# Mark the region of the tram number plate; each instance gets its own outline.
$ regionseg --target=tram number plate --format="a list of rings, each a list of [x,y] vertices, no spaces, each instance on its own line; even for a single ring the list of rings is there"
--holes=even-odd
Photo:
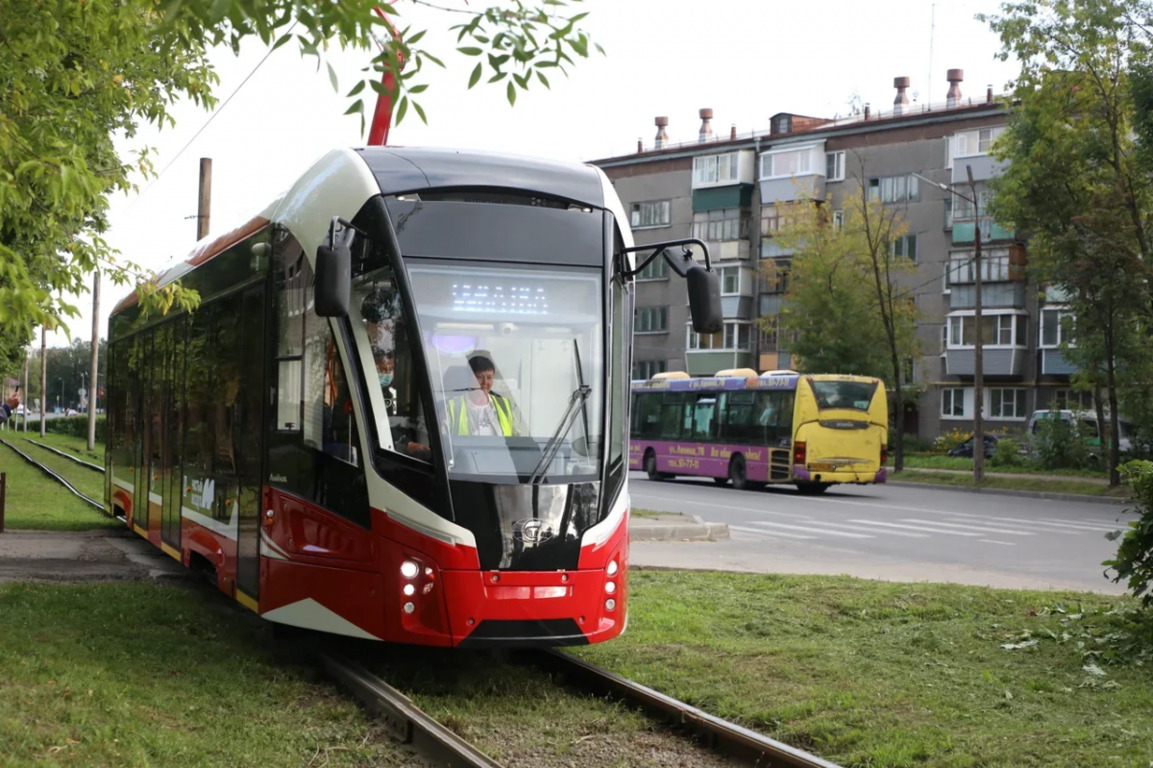
[[[813,463],[809,465],[810,469],[813,470],[834,471],[836,468],[835,464],[826,462],[820,463]]]

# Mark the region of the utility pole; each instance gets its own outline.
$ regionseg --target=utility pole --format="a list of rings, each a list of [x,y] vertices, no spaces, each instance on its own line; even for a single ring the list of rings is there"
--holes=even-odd
[[[96,403],[98,392],[98,355],[99,333],[99,300],[100,272],[95,270],[93,280],[93,311],[92,326],[90,370],[88,385],[88,432],[87,447],[90,451],[95,449],[96,423]]]
[[[47,392],[47,371],[46,348],[46,326],[42,326],[42,333],[41,356],[41,381],[40,390],[41,397],[40,420],[40,437],[44,438],[46,434],[46,414]]]
[[[25,347],[25,358],[23,370],[23,404],[24,408],[23,412],[22,427],[24,433],[26,434],[28,430],[28,422],[32,404],[30,399],[28,386],[29,382],[29,365],[31,356],[29,350]]]
[[[212,158],[201,158],[199,176],[199,199],[197,221],[197,241],[203,238],[209,233],[211,198],[212,172]]]
[[[974,300],[975,341],[974,346],[974,395],[975,405],[973,439],[973,477],[975,485],[983,482],[984,472],[983,386],[982,296],[981,227],[978,195],[970,165],[966,165],[966,170],[974,207],[975,239],[974,267],[975,271]]]

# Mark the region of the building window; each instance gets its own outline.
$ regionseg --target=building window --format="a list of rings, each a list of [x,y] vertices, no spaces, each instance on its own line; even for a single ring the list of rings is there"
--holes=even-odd
[[[747,236],[747,227],[748,215],[746,209],[736,208],[728,208],[694,212],[693,216],[692,237],[708,242],[739,240]]]
[[[1010,280],[1010,252],[1005,248],[982,250],[982,281],[987,282],[1004,282]],[[959,251],[951,253],[946,286],[957,284],[970,284],[975,282],[975,251]]]
[[[667,200],[633,203],[631,208],[630,224],[632,228],[648,228],[669,226],[671,222],[671,202]]]
[[[667,331],[667,307],[639,307],[635,310],[634,333],[658,333]]]
[[[990,419],[1013,419],[1022,420],[1027,416],[1026,405],[1026,390],[1022,388],[990,388],[989,393],[991,407],[989,415]]]
[[[953,135],[952,158],[987,154],[990,150],[994,141],[1004,130],[1004,126],[998,126],[963,132]]]
[[[839,231],[843,229],[844,225],[844,211],[840,209],[832,211],[832,225],[835,231]]]
[[[965,399],[966,388],[946,388],[941,390],[941,397],[942,407],[941,414],[943,418],[963,418],[966,416]]]
[[[1041,311],[1041,347],[1047,347],[1054,348],[1059,346],[1063,343],[1073,344],[1073,333],[1072,324],[1074,316],[1069,310],[1062,308],[1046,308]]]
[[[733,266],[718,268],[721,291],[721,295],[739,295],[741,292],[741,271],[739,267]]]
[[[699,156],[694,158],[693,173],[693,187],[716,185],[735,184],[739,182],[739,156],[736,152],[719,155]]]
[[[826,153],[826,181],[842,181],[845,177],[845,151],[838,151]]]
[[[651,378],[658,373],[662,373],[667,371],[667,362],[664,360],[647,360],[643,361],[634,361],[632,375],[633,379],[638,380],[646,380]]]
[[[1094,410],[1095,406],[1092,392],[1069,389],[1057,389],[1054,394],[1049,406],[1061,410]]]
[[[743,351],[748,350],[750,339],[751,327],[748,322],[725,322],[722,331],[711,334],[699,334],[693,330],[691,324],[686,324],[686,349],[691,350],[710,350]]]
[[[780,231],[788,228],[795,224],[796,218],[793,206],[782,206],[771,205],[761,207],[761,238],[771,238]]]
[[[948,197],[943,200],[943,207],[944,217],[943,228],[947,230],[951,230],[953,226],[953,211],[952,198]]]
[[[763,289],[765,293],[778,294],[787,293],[789,284],[789,274],[791,266],[791,259],[784,258],[765,259],[764,266],[765,281]]]
[[[1027,324],[1027,316],[1011,314],[985,315],[981,319],[981,340],[983,346],[1014,347],[1022,347],[1026,346]],[[974,346],[976,338],[975,315],[949,315],[948,320],[948,347],[953,348],[964,348]]]
[[[879,200],[884,203],[910,202],[919,200],[919,183],[917,177],[911,174],[897,176],[869,178],[867,184],[869,200]]]
[[[951,217],[950,221],[971,220],[974,218],[974,212],[972,200],[969,198],[954,194],[951,206]],[[983,189],[978,191],[977,200],[980,212],[986,212],[989,199],[989,191]]]
[[[642,271],[636,277],[637,280],[644,280],[667,279],[668,275],[668,266],[663,256],[659,255],[648,263]]]
[[[911,261],[917,261],[917,235],[905,235],[894,240],[891,244],[891,251],[894,256],[907,258]]]
[[[758,324],[759,326],[759,349],[761,353],[775,352],[779,351],[779,315],[772,315],[770,316],[762,317]]]

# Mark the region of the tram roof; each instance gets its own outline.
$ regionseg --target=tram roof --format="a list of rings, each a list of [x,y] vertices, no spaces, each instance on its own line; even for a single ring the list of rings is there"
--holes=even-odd
[[[417,147],[366,147],[355,150],[364,160],[380,186],[381,192],[388,195],[440,188],[497,188],[514,189],[563,199],[598,208],[605,207],[604,190],[598,170],[591,165],[469,150]]]

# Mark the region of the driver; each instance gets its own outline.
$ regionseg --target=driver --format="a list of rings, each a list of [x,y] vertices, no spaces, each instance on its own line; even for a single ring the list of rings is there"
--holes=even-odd
[[[455,434],[479,436],[511,436],[516,434],[512,406],[506,398],[491,391],[495,378],[495,366],[492,360],[484,355],[473,355],[468,362],[478,386],[460,397],[448,401],[449,425]]]

